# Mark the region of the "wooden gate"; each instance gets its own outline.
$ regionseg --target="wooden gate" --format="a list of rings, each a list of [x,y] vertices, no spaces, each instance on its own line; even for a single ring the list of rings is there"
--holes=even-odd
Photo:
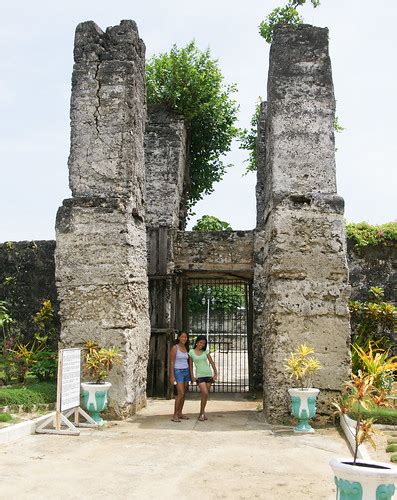
[[[216,392],[246,392],[251,388],[252,374],[252,288],[250,279],[238,279],[230,275],[204,276],[193,273],[181,273],[169,268],[169,255],[172,236],[165,226],[148,230],[149,268],[149,289],[151,332],[148,368],[147,395],[153,397],[171,397],[171,390],[168,373],[169,351],[177,332],[182,329],[189,332],[193,337],[201,333],[208,334],[209,343],[218,360],[222,382],[217,383]],[[205,289],[209,293],[220,293],[241,298],[241,304],[235,304],[235,308],[227,314],[221,314],[222,304],[211,302],[211,297],[206,297],[210,302],[203,303],[195,315],[190,303],[193,292],[201,292]]]
[[[148,254],[149,301],[151,330],[151,334],[149,351],[147,391],[148,396],[155,397],[171,397],[171,391],[168,380],[168,367],[169,351],[176,332],[182,328],[182,292],[183,288],[181,275],[169,269],[168,257],[172,241],[169,231],[166,226],[148,230]]]

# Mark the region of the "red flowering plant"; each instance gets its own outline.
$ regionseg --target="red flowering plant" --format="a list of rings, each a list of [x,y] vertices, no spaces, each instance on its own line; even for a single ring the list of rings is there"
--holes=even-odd
[[[334,400],[332,404],[340,415],[350,415],[354,417],[356,421],[354,436],[355,442],[353,463],[356,463],[359,446],[367,441],[373,448],[377,448],[372,436],[377,430],[374,428],[375,418],[364,418],[364,413],[375,406],[380,393],[374,384],[374,375],[365,373],[360,370],[357,375],[352,373],[350,381],[346,382],[341,396],[336,400]],[[388,404],[385,400],[382,404]]]

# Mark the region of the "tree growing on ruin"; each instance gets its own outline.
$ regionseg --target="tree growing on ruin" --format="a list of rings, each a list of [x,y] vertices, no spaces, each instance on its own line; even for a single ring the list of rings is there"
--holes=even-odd
[[[191,230],[196,231],[231,231],[232,229],[231,225],[227,222],[221,220],[214,216],[209,215],[205,215],[198,220]]]
[[[200,51],[193,40],[181,49],[174,45],[169,53],[163,53],[153,56],[146,64],[147,99],[149,104],[159,104],[184,116],[190,129],[190,166],[191,184],[188,200],[188,206],[190,213],[193,205],[205,195],[212,192],[214,183],[221,180],[227,167],[221,159],[222,155],[230,150],[232,139],[238,135],[238,130],[235,124],[238,107],[237,102],[230,97],[236,92],[236,85],[226,85],[217,61],[212,58],[210,50]]]
[[[260,23],[259,28],[260,35],[269,43],[272,43],[274,28],[278,25],[285,24],[293,26],[297,26],[303,23],[303,18],[299,13],[298,8],[306,3],[306,0],[288,0],[287,4],[283,7],[278,7],[272,10],[265,20]],[[320,0],[310,0],[314,8],[318,7],[320,4]]]
[[[255,172],[257,169],[257,131],[260,112],[260,106],[263,99],[259,96],[255,109],[254,113],[251,118],[250,125],[250,129],[242,129],[240,132],[239,139],[240,143],[239,148],[247,151],[248,153],[247,165],[245,175],[249,172]]]

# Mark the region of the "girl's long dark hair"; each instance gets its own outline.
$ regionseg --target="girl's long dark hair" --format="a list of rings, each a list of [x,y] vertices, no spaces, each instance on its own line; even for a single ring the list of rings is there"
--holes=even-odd
[[[178,332],[177,335],[176,339],[174,341],[174,345],[177,345],[179,342],[180,337],[182,334],[186,334],[187,336],[187,340],[185,344],[186,349],[189,353],[189,333],[185,331],[182,330]]]
[[[202,340],[206,341],[205,342],[205,345],[203,349],[201,350],[206,351],[207,349],[207,337],[203,335],[199,335],[195,340],[194,346],[194,350],[196,347],[198,342]]]

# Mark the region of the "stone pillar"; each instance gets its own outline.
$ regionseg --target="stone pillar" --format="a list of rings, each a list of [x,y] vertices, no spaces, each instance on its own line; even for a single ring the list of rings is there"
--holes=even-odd
[[[175,330],[182,328],[182,281],[175,271],[174,252],[174,242],[177,228],[184,228],[186,216],[186,199],[188,191],[188,132],[183,118],[160,107],[149,107],[145,135],[146,193],[147,206],[146,217],[148,236],[149,286],[151,327],[150,356],[148,372],[148,393],[155,396],[166,396],[169,391],[168,376],[168,367],[169,347],[174,337]]]
[[[148,227],[155,227],[164,226],[183,229],[185,224],[186,210],[186,202],[189,178],[188,159],[188,133],[183,117],[168,111],[159,106],[149,106],[145,135],[146,192],[146,222]]]
[[[262,338],[263,358],[264,411],[270,421],[281,421],[289,412],[287,388],[292,384],[284,371],[285,359],[298,345],[305,343],[312,346],[324,367],[315,379],[315,385],[320,389],[319,412],[329,412],[329,399],[340,390],[343,382],[348,378],[350,365],[349,349],[350,327],[347,303],[349,292],[343,212],[344,204],[336,191],[333,123],[335,107],[330,59],[328,53],[328,30],[305,25],[293,29],[285,26],[276,29],[270,57],[267,110],[265,129],[258,141],[263,153],[259,155],[258,176],[263,185],[258,190],[258,215],[255,242],[254,288],[255,298],[255,334]]]
[[[74,55],[75,61],[72,80],[71,116],[71,148],[69,160],[69,176],[72,198],[65,201],[58,211],[56,225],[56,283],[60,300],[61,328],[61,344],[67,347],[80,346],[88,339],[93,339],[106,346],[117,346],[123,354],[123,365],[113,369],[110,378],[113,385],[110,394],[110,410],[117,416],[129,415],[145,404],[146,376],[149,334],[146,232],[144,217],[144,154],[143,143],[146,114],[144,76],[145,48],[134,21],[122,21],[120,25],[108,28],[105,33],[91,21],[79,24],[76,30]]]

